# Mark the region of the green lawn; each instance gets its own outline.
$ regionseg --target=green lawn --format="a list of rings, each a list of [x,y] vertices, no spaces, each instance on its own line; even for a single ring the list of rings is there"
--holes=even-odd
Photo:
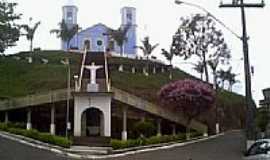
[[[32,64],[28,64],[25,57],[29,56],[29,52],[23,52],[18,54],[7,56],[0,56],[0,99],[10,98],[24,96],[56,89],[61,89],[66,87],[67,81],[67,67],[59,62],[66,57],[70,58],[72,74],[78,73],[81,59],[81,54],[65,53],[61,51],[39,51],[33,53],[34,62]],[[148,62],[144,60],[135,60],[124,58],[118,58],[114,57],[109,59],[109,64],[115,65],[111,71],[111,76],[112,86],[126,91],[146,99],[154,103],[158,103],[157,98],[157,93],[163,85],[169,83],[169,73],[159,73],[154,75],[146,76],[141,73],[132,74],[131,71],[120,72],[115,68],[120,64],[127,64],[133,66],[147,66]],[[226,120],[223,121],[229,125],[234,122],[238,127],[242,125],[244,120],[243,116],[245,111],[244,106],[244,97],[236,94],[225,91],[218,92],[217,106],[221,108],[224,113],[220,115]],[[189,78],[196,78],[178,69],[173,69],[173,80]],[[207,117],[202,120],[208,123],[213,123],[213,116],[215,116],[215,110],[211,114],[206,116]],[[43,64],[41,61],[42,57],[49,60],[48,64]],[[20,57],[21,59],[17,61],[16,57]],[[163,65],[157,63],[155,65]],[[74,84],[72,80],[71,85]]]

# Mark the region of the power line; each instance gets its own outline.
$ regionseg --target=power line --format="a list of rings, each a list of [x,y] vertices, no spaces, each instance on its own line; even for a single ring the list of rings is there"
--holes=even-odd
[[[246,23],[245,8],[263,8],[265,5],[263,0],[259,3],[244,3],[244,0],[233,0],[231,4],[225,4],[221,3],[219,7],[224,8],[240,8],[241,10],[242,27],[243,35],[241,39],[243,44],[244,63],[245,79],[245,97],[247,110],[246,115],[246,132],[247,144],[249,140],[253,140],[256,138],[255,135],[255,116],[256,108],[253,104],[252,94],[251,87],[250,65],[249,62],[249,55],[248,40]]]

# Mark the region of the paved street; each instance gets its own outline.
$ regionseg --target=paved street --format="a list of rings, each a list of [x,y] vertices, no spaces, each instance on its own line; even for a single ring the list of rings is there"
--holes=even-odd
[[[44,150],[36,149],[32,147],[18,143],[14,141],[8,140],[1,137],[0,138],[0,160],[70,160],[67,158],[65,158],[59,155],[54,154],[56,153],[49,152]]]
[[[244,137],[238,132],[232,132],[214,139],[213,139],[189,145],[183,147],[179,147],[171,149],[142,153],[123,157],[119,157],[107,160],[191,160],[189,159],[196,160],[241,160],[241,153],[244,147]],[[71,159],[46,151],[37,149],[12,141],[4,139],[0,137],[0,160],[71,160]]]
[[[244,147],[244,137],[239,133],[241,132],[232,132],[230,133],[215,139],[210,140],[185,146],[167,150],[163,150],[145,153],[119,158],[115,158],[112,160],[192,160],[241,160],[242,155],[241,154]]]

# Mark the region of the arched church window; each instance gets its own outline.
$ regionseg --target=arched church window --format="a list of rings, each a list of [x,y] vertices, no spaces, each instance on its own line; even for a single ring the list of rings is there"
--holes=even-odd
[[[85,40],[84,43],[84,47],[87,49],[85,50],[90,50],[90,40]]]
[[[127,13],[126,17],[127,15],[127,24],[130,24],[128,25],[132,24],[132,13]]]

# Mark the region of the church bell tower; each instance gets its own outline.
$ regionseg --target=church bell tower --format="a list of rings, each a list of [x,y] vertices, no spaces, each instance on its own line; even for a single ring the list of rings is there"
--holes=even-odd
[[[73,0],[67,0],[65,5],[62,8],[62,19],[66,24],[69,29],[70,29],[76,25],[77,25],[77,15],[78,9]],[[67,49],[68,51],[68,47],[66,42],[62,41],[61,44],[61,49],[66,51]]]
[[[136,52],[136,47],[137,39],[136,30],[137,26],[136,21],[136,8],[132,7],[124,7],[121,9],[122,23],[121,27],[123,28],[127,26],[129,26],[129,29],[126,35],[127,39],[127,40],[124,45],[124,54],[131,57],[135,57],[137,53]]]
[[[62,18],[68,26],[69,27],[71,28],[72,27],[77,24],[77,15],[78,9],[73,0],[67,0],[67,2],[62,8],[62,16],[63,16]]]

